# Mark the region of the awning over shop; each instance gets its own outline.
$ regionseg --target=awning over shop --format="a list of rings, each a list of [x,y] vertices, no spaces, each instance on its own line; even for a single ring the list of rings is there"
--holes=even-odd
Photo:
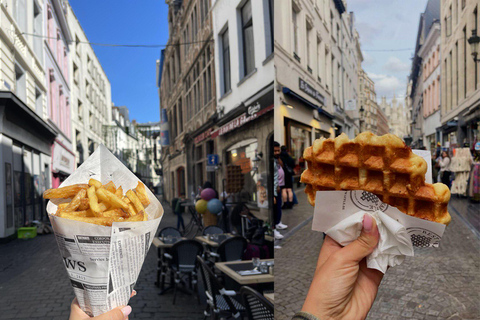
[[[302,103],[311,108],[318,111],[320,115],[323,115],[330,119],[334,119],[334,116],[329,113],[323,109],[323,108],[311,102],[287,87],[283,87],[282,90],[283,93],[288,95],[298,100]]]

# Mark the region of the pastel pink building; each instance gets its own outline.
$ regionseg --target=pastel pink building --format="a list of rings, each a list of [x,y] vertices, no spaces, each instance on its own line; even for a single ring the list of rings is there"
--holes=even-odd
[[[421,78],[423,90],[423,116],[424,120],[423,125],[423,141],[428,150],[435,150],[435,144],[439,141],[440,137],[438,129],[441,127],[440,116],[441,94],[440,90],[441,86],[440,81],[441,72],[440,67],[440,24],[438,20],[434,20],[425,37],[424,43],[418,53],[422,60],[422,73]]]
[[[66,17],[67,12],[65,0],[47,0],[44,7],[46,39],[45,40],[45,68],[47,71],[47,113],[49,123],[56,128],[58,134],[52,146],[52,188],[58,187],[63,180],[74,171],[75,165],[75,155],[73,151],[71,138],[72,132],[71,125],[70,88],[68,71],[69,69],[69,44],[72,40]]]

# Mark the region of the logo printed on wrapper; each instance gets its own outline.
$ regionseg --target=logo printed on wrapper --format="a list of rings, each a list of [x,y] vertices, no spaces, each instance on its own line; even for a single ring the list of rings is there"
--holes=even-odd
[[[387,211],[388,205],[382,202],[375,194],[366,191],[354,190],[350,192],[350,196],[352,203],[360,209],[365,211],[369,211],[374,212],[379,210],[383,212]]]
[[[413,246],[418,247],[438,247],[441,237],[435,233],[426,229],[418,227],[410,227],[412,228],[407,228],[407,231],[411,238],[411,239]]]

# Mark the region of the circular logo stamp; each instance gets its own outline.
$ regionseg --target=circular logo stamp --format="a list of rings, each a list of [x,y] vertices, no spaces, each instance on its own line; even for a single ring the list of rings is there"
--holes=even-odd
[[[350,191],[350,196],[353,203],[356,206],[360,209],[366,211],[370,211],[374,212],[379,210],[384,212],[388,209],[388,205],[382,202],[375,194],[365,191],[358,190]]]
[[[438,247],[440,242],[440,236],[435,233],[423,228],[417,227],[410,227],[412,228],[407,228],[407,231],[411,238],[411,239],[413,246],[418,247]]]

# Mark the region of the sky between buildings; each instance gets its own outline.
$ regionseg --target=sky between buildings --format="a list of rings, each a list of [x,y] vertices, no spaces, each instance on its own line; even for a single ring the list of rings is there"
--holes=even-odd
[[[71,5],[78,19],[90,42],[121,44],[166,44],[168,40],[168,23],[167,19],[168,7],[163,0],[142,0],[138,1],[130,0],[70,0]],[[159,121],[159,100],[156,82],[156,61],[160,56],[160,48],[141,48],[107,47],[94,45],[93,48],[111,84],[112,92],[112,100],[117,106],[126,105],[129,109],[130,120],[135,119],[139,122]]]
[[[364,56],[363,68],[375,82],[378,101],[383,95],[390,101],[394,93],[401,99],[405,96],[406,86],[411,64],[411,59],[415,45],[420,14],[425,10],[427,0],[347,0],[347,10],[355,12],[356,26],[359,32]],[[168,25],[167,21],[168,7],[163,0],[143,0],[139,1],[125,0],[69,0],[90,42],[120,44],[166,44],[168,40]],[[130,111],[130,119],[135,119],[139,122],[159,121],[159,99],[156,84],[156,61],[159,57],[161,48],[134,48],[95,46],[93,47],[111,83],[113,102],[117,105],[126,105]],[[410,49],[399,51],[370,51],[373,50],[396,50],[398,49]]]
[[[394,94],[401,99],[405,97],[407,81],[411,66],[411,59],[414,53],[420,15],[425,9],[428,0],[347,0],[347,10],[355,12],[356,26],[359,33],[364,59],[362,66],[375,83],[375,87],[379,103],[382,96],[386,96],[388,101],[392,99]],[[397,49],[411,49],[400,51],[369,51],[372,50],[395,50]]]

